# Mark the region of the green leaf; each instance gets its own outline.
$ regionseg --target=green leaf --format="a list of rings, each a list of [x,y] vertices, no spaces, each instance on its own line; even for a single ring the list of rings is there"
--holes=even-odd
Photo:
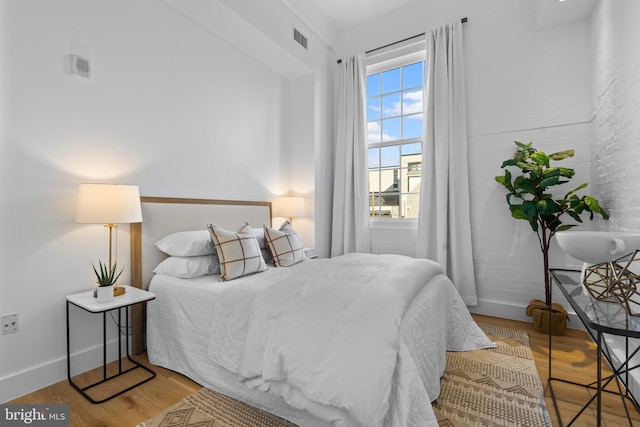
[[[569,192],[567,193],[567,197],[570,195],[575,193],[582,189],[586,188],[588,185],[587,183],[583,183],[577,187]]]
[[[546,153],[545,153],[541,151],[537,151],[531,155],[531,158],[536,164],[548,167],[550,167],[549,158]]]
[[[526,193],[535,195],[537,191],[536,183],[529,179],[521,176],[516,178],[514,182],[514,188],[519,189]]]
[[[523,206],[523,214],[527,216],[527,219],[536,217],[538,212],[537,208],[536,207],[537,203],[530,201],[525,201],[522,206]]]
[[[97,283],[101,286],[107,286],[115,283],[118,279],[122,273],[124,269],[121,269],[119,273],[118,272],[116,276],[117,267],[117,263],[114,263],[113,267],[110,270],[107,265],[99,261],[99,266],[98,270],[92,263],[93,270],[97,278]]]
[[[560,205],[552,199],[541,199],[536,204],[536,208],[541,214],[546,215],[551,215],[560,211]]]
[[[530,219],[523,211],[523,206],[521,205],[510,205],[509,208],[510,208],[512,217],[516,219],[526,220],[529,221]]]
[[[565,150],[567,151],[563,151],[551,154],[549,156],[550,159],[556,161],[562,160],[566,158],[573,157],[574,153],[574,150]]]
[[[575,174],[575,173],[574,169],[568,168],[558,168],[560,171],[562,176],[569,178],[572,178]]]
[[[524,144],[517,141],[514,141],[515,144],[522,149],[530,149],[532,145],[532,142],[528,143],[529,144]]]
[[[524,171],[536,171],[540,169],[540,166],[536,164],[523,161],[518,161],[515,165]]]
[[[607,212],[600,206],[598,201],[594,198],[590,196],[585,196],[584,201],[587,206],[592,213],[597,213],[601,215],[603,219],[608,220],[609,218]]]
[[[580,216],[578,212],[572,211],[568,211],[568,213],[572,218],[578,222],[582,223],[582,219]]]
[[[504,168],[508,166],[516,166],[516,165],[519,160],[516,158],[511,158],[513,159],[504,160],[501,166],[501,168]]]
[[[498,183],[502,184],[505,187],[510,191],[514,191],[514,187],[511,183],[511,173],[509,170],[505,170],[505,174],[502,176],[496,176],[495,179]]]
[[[553,176],[557,176],[559,177],[561,176],[561,172],[559,168],[553,167],[549,167],[544,170],[542,174],[543,177]]]
[[[560,177],[559,172],[555,175],[551,175],[544,178],[540,181],[540,186],[543,190],[551,186],[558,185],[560,181]]]

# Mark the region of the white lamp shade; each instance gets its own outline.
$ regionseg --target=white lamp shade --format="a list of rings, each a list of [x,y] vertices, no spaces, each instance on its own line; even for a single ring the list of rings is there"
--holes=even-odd
[[[286,197],[281,197],[277,199],[277,210],[276,216],[287,218],[294,218],[305,217],[304,197],[288,196]]]
[[[111,224],[120,223],[133,223],[142,222],[142,216],[139,190],[138,186],[128,185],[104,184],[80,184],[79,188],[76,218],[77,223]]]

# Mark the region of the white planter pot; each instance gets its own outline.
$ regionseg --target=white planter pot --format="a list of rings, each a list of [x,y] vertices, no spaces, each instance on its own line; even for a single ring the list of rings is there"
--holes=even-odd
[[[114,298],[114,289],[113,285],[109,286],[101,286],[97,288],[97,302],[102,303],[111,302]]]

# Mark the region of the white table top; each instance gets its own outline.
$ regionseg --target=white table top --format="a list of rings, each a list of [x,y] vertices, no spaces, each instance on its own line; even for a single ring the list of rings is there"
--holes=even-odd
[[[115,297],[111,302],[98,302],[94,295],[94,290],[86,291],[66,296],[67,301],[72,303],[86,310],[94,313],[108,311],[114,309],[131,305],[150,300],[155,299],[155,294],[135,287],[129,286],[117,285],[125,288],[125,293]]]

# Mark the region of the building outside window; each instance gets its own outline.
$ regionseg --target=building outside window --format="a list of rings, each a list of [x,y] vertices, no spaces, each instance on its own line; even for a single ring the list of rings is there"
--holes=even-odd
[[[409,219],[418,217],[421,180],[422,138],[424,117],[423,102],[425,64],[423,51],[367,66],[367,118],[368,140],[369,192],[370,215],[375,218]]]

